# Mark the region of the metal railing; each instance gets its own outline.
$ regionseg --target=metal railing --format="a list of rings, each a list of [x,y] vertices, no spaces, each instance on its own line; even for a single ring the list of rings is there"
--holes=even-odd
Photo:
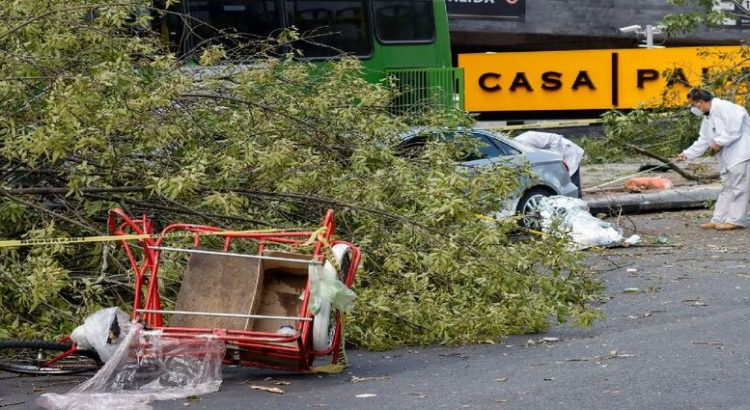
[[[396,114],[402,114],[408,112],[419,112],[429,107],[439,107],[462,110],[464,109],[464,77],[462,68],[417,68],[413,69],[390,69],[386,70],[387,77],[396,88],[396,93],[391,103],[391,110]]]

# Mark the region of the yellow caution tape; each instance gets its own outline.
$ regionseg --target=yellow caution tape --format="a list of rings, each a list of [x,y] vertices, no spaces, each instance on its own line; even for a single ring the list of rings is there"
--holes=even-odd
[[[128,234],[126,235],[116,235],[62,238],[46,238],[13,240],[0,240],[0,248],[49,245],[90,243],[129,240],[156,239],[163,235],[157,234]],[[162,236],[164,237],[184,237],[198,235],[226,235],[245,234],[262,233],[283,232],[283,230],[277,229],[268,229],[264,230],[236,231],[200,232],[172,232]]]
[[[103,242],[123,239],[128,240],[144,239],[153,237],[153,235],[147,235],[142,235],[107,236],[76,237],[66,238],[44,238],[34,239],[12,240],[4,240],[0,241],[0,248],[45,245],[80,243]]]
[[[478,214],[474,214],[474,217],[477,219],[487,222],[488,222],[494,223],[498,221],[494,218],[486,215]]]
[[[496,219],[486,215],[479,214],[475,214],[474,217],[479,220],[481,220],[487,222],[494,223],[498,222]],[[521,226],[519,226],[520,229],[532,234],[539,235],[544,235],[544,232]]]
[[[523,228],[521,229],[527,232],[532,234],[541,236],[545,235],[545,233],[541,231],[529,228],[524,227],[520,227]]]

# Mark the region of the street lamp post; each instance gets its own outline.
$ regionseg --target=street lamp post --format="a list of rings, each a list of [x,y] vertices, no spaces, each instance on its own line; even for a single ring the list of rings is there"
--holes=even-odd
[[[646,25],[646,42],[645,47],[648,48],[654,48],[654,26],[652,25]]]

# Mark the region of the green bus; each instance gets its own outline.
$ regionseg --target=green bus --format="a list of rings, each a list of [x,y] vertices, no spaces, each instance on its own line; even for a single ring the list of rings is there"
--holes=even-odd
[[[167,14],[159,22],[159,28],[165,41],[181,55],[189,55],[207,45],[222,42],[230,49],[244,39],[265,38],[282,29],[294,27],[311,41],[296,41],[294,47],[302,52],[302,59],[316,61],[331,59],[344,53],[355,56],[361,60],[365,68],[365,78],[374,82],[389,78],[395,79],[399,92],[393,104],[396,110],[405,110],[426,103],[463,109],[463,84],[462,71],[452,67],[447,14],[445,0],[183,0],[170,8],[177,13]],[[241,60],[241,55],[235,55],[235,60]]]

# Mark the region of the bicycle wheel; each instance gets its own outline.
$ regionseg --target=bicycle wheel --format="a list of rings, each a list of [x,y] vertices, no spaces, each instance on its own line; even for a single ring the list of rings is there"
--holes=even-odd
[[[79,373],[98,370],[102,364],[95,352],[83,350],[75,351],[65,357],[64,353],[71,349],[70,344],[39,340],[11,340],[9,341],[0,341],[0,370],[23,374],[46,375],[61,375]]]

